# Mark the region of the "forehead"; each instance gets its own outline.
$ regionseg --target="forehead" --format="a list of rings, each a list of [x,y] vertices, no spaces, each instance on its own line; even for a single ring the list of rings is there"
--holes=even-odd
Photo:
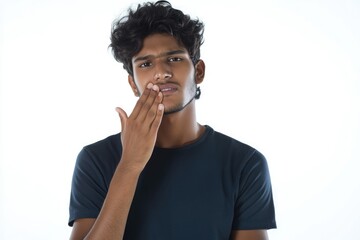
[[[174,37],[168,34],[154,34],[147,36],[143,41],[143,45],[141,49],[138,53],[133,56],[133,59],[140,56],[151,55],[160,55],[165,52],[175,51],[180,50],[184,50],[187,54],[187,51],[185,47]]]

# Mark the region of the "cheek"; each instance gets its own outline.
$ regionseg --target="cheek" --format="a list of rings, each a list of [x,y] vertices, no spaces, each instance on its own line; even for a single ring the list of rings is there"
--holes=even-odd
[[[187,84],[189,85],[193,85],[194,82],[195,84],[195,76],[196,74],[194,69],[189,70],[182,72],[184,73],[183,78],[187,80]]]
[[[181,79],[187,79],[187,80],[194,77],[195,73],[195,69],[193,65],[189,62],[189,63],[183,65],[175,70],[178,76],[181,76]]]
[[[138,90],[138,92],[139,90],[141,94],[145,88],[146,82],[145,84],[144,78],[141,74],[137,73],[134,73],[134,82]]]

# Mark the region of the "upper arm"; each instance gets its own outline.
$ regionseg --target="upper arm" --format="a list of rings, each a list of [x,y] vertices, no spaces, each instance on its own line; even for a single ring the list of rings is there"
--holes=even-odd
[[[239,181],[239,188],[235,204],[234,214],[233,229],[267,229],[276,228],[275,213],[270,176],[267,162],[264,156],[256,150],[253,155],[249,159],[242,170]]]
[[[72,179],[70,199],[69,210],[69,216],[68,225],[71,226],[75,225],[74,221],[77,220],[78,224],[84,220],[81,219],[93,219],[97,218],[103,204],[103,202],[106,196],[107,183],[102,174],[108,174],[102,170],[105,167],[100,167],[99,163],[101,160],[96,157],[90,150],[89,152],[85,146],[78,155],[74,169]]]
[[[83,219],[78,219],[74,222],[70,238],[70,240],[80,240],[84,239],[87,234],[88,234],[94,223],[96,219],[94,218],[81,218]]]
[[[268,240],[267,230],[235,230],[232,232],[231,239],[232,240]]]

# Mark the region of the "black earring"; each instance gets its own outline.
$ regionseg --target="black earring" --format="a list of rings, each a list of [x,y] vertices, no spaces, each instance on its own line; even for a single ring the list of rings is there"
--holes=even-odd
[[[200,87],[197,87],[195,97],[195,99],[199,99],[201,94],[201,90]]]

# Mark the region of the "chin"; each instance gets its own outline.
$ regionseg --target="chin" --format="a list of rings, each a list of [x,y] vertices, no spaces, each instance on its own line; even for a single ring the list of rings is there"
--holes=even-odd
[[[164,115],[167,115],[179,112],[180,111],[184,109],[182,108],[165,108]]]
[[[165,115],[179,112],[186,108],[190,103],[194,101],[195,98],[193,97],[185,102],[181,102],[181,104],[175,105],[177,104],[172,105],[164,99],[163,103],[165,107],[164,115],[165,113]]]

